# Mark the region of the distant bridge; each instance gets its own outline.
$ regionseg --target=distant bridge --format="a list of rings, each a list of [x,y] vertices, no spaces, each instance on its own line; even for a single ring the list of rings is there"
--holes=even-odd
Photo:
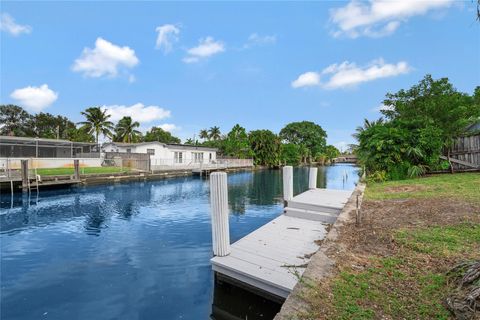
[[[356,155],[343,155],[336,158],[332,159],[332,162],[335,163],[357,163],[358,160]]]

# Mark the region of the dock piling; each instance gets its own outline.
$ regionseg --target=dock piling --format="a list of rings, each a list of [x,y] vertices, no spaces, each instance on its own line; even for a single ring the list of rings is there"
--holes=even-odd
[[[309,170],[309,189],[316,189],[317,187],[317,173],[318,169],[315,167],[310,167]]]
[[[291,166],[284,166],[283,169],[283,196],[286,207],[286,202],[291,200],[293,197],[293,167]]]
[[[25,192],[29,190],[29,181],[28,164],[28,160],[21,160],[21,166],[22,184],[22,191]]]
[[[224,172],[214,172],[210,174],[210,202],[212,214],[212,229],[213,251],[214,255],[222,257],[230,254],[230,243],[229,226],[228,203],[227,174]]]
[[[79,161],[80,160],[76,159],[74,161],[74,178],[75,180],[79,180],[80,178],[80,168]]]

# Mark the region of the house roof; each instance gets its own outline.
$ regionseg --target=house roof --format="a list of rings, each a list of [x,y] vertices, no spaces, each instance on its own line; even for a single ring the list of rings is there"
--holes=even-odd
[[[165,144],[157,141],[154,141],[150,142],[130,143],[112,142],[104,143],[103,146],[110,145],[114,145],[122,147],[134,147],[142,145],[158,144],[166,147],[169,149],[174,149],[178,150],[182,149],[193,150],[200,150],[217,152],[219,150],[216,148],[206,147],[193,145],[177,144]]]
[[[103,146],[110,145],[114,145],[122,147],[135,147],[141,145],[160,144],[158,145],[166,146],[166,144],[156,141],[153,141],[149,142],[132,143],[114,142],[108,142],[103,144]]]
[[[199,150],[212,151],[217,152],[218,150],[217,148],[207,147],[194,145],[176,144],[167,144],[167,147],[171,149],[180,149]]]

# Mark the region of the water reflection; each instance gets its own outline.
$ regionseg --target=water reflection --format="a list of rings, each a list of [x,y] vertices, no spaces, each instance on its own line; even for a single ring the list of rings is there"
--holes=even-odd
[[[209,197],[208,180],[188,178],[83,187],[58,190],[41,190],[37,201],[16,193],[11,201],[10,194],[1,194],[0,234],[1,258],[0,272],[2,287],[0,319],[28,319],[47,318],[54,319],[77,318],[128,319],[161,318],[205,319],[212,313],[213,279],[209,260],[211,256],[211,231],[208,201]],[[277,170],[228,174],[231,240],[235,241],[269,221],[282,212],[281,195],[282,189],[281,172]],[[349,170],[349,183],[355,180],[354,167],[340,168],[335,166],[323,170],[324,174],[319,174],[319,186],[332,184],[351,189],[353,184],[344,184],[337,176],[339,170]],[[296,168],[295,173],[295,192],[299,193],[308,187],[307,168]],[[215,293],[218,301],[232,301],[228,297],[220,298],[224,293]]]

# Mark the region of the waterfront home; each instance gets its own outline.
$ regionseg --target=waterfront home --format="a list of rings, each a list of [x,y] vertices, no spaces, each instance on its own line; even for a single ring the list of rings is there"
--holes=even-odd
[[[151,142],[131,143],[108,142],[102,145],[102,152],[111,153],[125,153],[150,154],[151,166],[180,166],[198,164],[206,164],[215,162],[217,158],[217,150],[218,149],[200,146],[177,144],[166,144],[156,141]]]

